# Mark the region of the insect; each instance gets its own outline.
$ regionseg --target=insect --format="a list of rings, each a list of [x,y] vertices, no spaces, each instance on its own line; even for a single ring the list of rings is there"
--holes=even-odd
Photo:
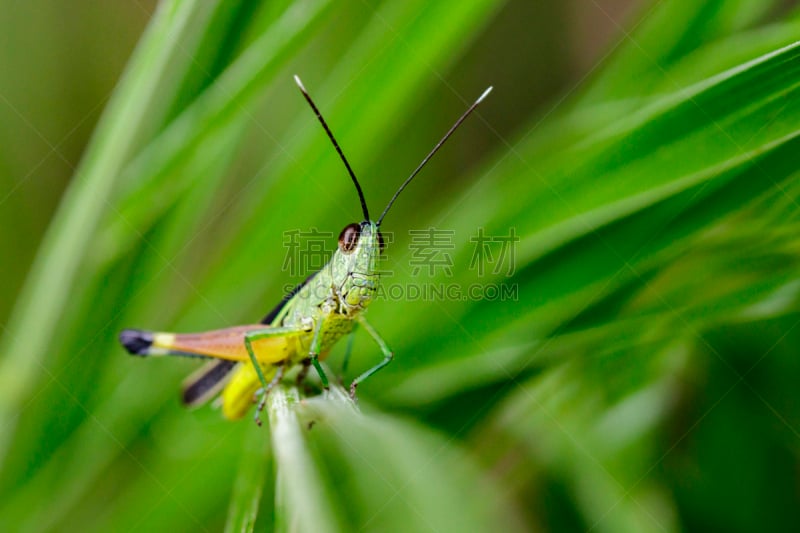
[[[320,363],[339,339],[352,332],[356,322],[370,335],[382,352],[383,360],[356,377],[350,386],[350,396],[355,400],[357,386],[391,362],[394,354],[378,333],[365,319],[364,312],[378,290],[377,261],[385,246],[380,228],[384,218],[399,195],[459,126],[491,91],[491,86],[467,109],[396,191],[377,220],[371,220],[361,186],[330,129],[299,78],[294,76],[296,83],[327,134],[348,172],[356,189],[364,218],[362,222],[347,224],[339,235],[337,249],[328,263],[285,296],[260,323],[198,333],[181,334],[125,329],[119,335],[120,342],[130,354],[141,356],[174,355],[207,358],[209,362],[187,378],[183,385],[182,400],[188,406],[200,405],[221,392],[223,415],[229,419],[239,419],[260,396],[254,420],[260,425],[259,413],[265,406],[267,396],[291,366],[302,365],[297,382],[303,380],[310,366],[314,366],[324,388],[328,388],[329,380]]]

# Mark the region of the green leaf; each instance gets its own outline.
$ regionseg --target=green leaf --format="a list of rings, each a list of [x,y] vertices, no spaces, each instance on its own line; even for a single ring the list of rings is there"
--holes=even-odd
[[[245,443],[230,503],[225,529],[225,533],[244,532],[250,532],[254,531],[260,502],[263,496],[263,490],[267,476],[267,466],[271,456],[271,452],[262,433],[251,430]]]
[[[185,2],[173,5],[164,4],[157,13],[148,31],[140,43],[127,71],[98,126],[94,140],[76,171],[76,176],[64,198],[41,247],[0,344],[0,353],[6,354],[0,365],[0,423],[6,429],[0,439],[0,461],[5,455],[9,439],[13,434],[15,412],[30,392],[32,384],[40,374],[48,340],[52,335],[69,297],[69,290],[78,273],[78,268],[91,242],[92,231],[106,209],[120,171],[143,137],[154,129],[164,111],[165,93],[176,90],[181,71],[185,71],[191,61],[183,55],[183,41],[195,35],[193,24],[203,18],[214,2]],[[141,109],[153,107],[153,114],[140,113]]]

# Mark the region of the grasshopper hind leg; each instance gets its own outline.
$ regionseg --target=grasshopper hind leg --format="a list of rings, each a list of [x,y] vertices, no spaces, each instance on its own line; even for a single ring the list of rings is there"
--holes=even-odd
[[[261,365],[255,353],[252,342],[262,339],[273,337],[282,337],[295,336],[301,334],[304,330],[296,328],[286,327],[284,328],[265,328],[264,330],[248,332],[244,337],[244,343],[251,363],[262,385],[260,390],[261,400],[259,401],[255,416],[255,421],[260,427],[262,423],[259,415],[266,405],[266,400],[270,391],[282,378],[287,364],[287,360],[282,361],[279,365],[275,375],[270,382],[266,381]],[[255,396],[259,396],[259,391],[257,391]]]
[[[282,379],[286,368],[286,363],[282,363],[278,367],[273,377],[267,385],[257,390],[255,394],[255,400],[260,396],[260,399],[256,408],[254,416],[254,421],[259,426],[263,425],[259,414],[264,410],[268,396],[271,391]]]

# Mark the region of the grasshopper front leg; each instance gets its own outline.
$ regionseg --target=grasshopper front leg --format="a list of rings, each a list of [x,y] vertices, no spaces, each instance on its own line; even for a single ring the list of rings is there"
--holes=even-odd
[[[394,355],[380,335],[377,332],[366,320],[362,315],[358,315],[357,320],[377,343],[383,353],[384,359],[379,363],[366,371],[353,380],[350,387],[350,393],[351,399],[355,400],[356,390],[357,386],[363,381],[368,378],[387,365],[392,361]]]
[[[319,354],[322,342],[322,328],[324,321],[321,317],[316,322],[312,339],[309,351],[309,356],[311,363],[317,371],[321,380],[323,386],[326,391],[329,389],[329,385],[327,377],[319,362]]]

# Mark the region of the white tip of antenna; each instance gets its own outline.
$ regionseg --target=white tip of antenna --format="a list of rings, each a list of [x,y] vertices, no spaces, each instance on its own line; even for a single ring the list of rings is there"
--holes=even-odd
[[[294,77],[295,82],[301,90],[305,93],[307,93],[307,91],[298,75],[295,74]]]
[[[475,104],[479,104],[490,94],[493,89],[492,85],[491,87],[488,87],[476,101]]]

